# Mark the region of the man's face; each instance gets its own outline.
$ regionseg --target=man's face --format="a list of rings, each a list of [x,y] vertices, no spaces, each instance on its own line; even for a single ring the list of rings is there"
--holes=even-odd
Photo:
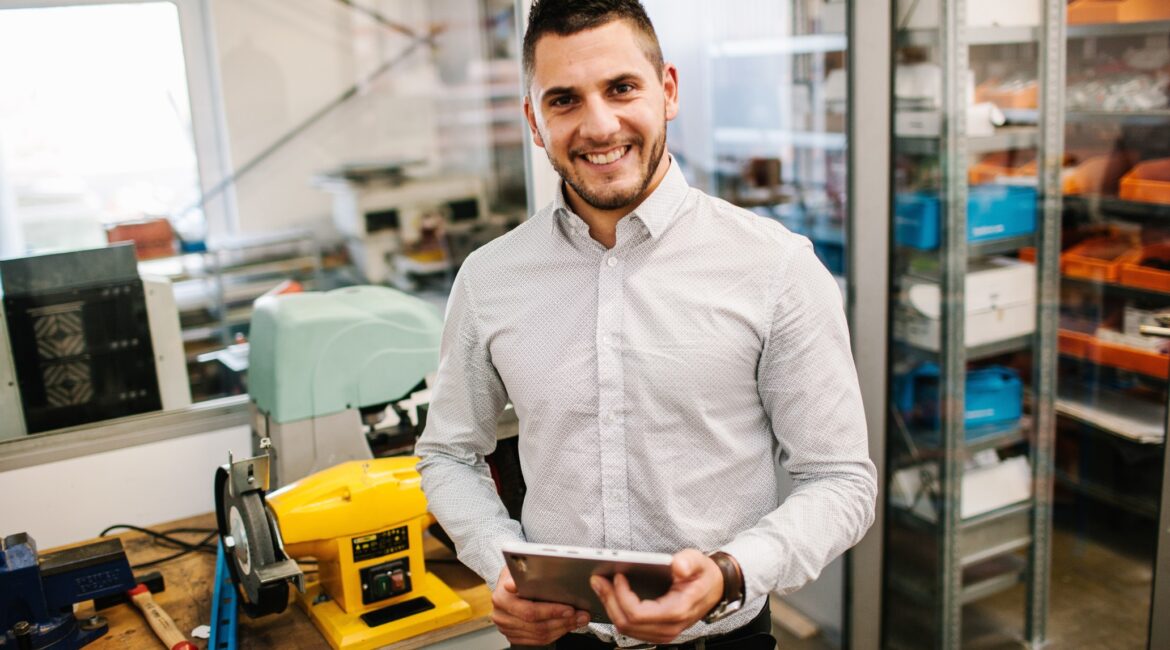
[[[524,106],[535,144],[544,148],[552,165],[574,193],[586,203],[599,210],[619,210],[642,200],[658,169],[665,149],[666,123],[677,115],[677,72],[673,65],[666,65],[661,78],[640,47],[639,33],[626,21],[620,20],[568,36],[545,35],[536,43],[534,76]]]

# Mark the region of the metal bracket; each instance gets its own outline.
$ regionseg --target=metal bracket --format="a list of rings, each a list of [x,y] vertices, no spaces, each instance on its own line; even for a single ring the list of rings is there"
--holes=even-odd
[[[270,476],[269,472],[270,458],[268,451],[271,447],[271,443],[265,437],[260,444],[263,453],[255,457],[235,461],[229,451],[229,480],[228,484],[230,496],[237,497],[250,491],[258,490],[267,491],[269,487]]]

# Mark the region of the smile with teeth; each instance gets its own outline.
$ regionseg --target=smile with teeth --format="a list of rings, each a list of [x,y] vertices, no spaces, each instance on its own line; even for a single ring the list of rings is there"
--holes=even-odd
[[[619,147],[604,153],[588,153],[583,156],[590,162],[597,165],[604,165],[614,162],[623,157],[630,147],[628,145]]]

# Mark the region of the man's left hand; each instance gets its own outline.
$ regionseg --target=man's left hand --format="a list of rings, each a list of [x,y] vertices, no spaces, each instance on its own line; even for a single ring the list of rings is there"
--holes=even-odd
[[[669,643],[683,631],[708,613],[721,599],[723,591],[722,574],[714,561],[697,550],[687,549],[674,554],[672,563],[673,584],[667,593],[655,600],[642,600],[631,590],[625,575],[617,574],[612,581],[596,575],[591,580],[591,585],[604,605],[608,615],[619,633],[647,642],[659,644]]]

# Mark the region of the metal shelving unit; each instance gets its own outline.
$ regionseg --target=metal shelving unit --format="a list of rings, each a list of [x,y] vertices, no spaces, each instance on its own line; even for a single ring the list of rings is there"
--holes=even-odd
[[[932,522],[892,503],[888,509],[889,543],[887,575],[888,588],[917,600],[932,623],[909,639],[897,636],[898,596],[886,596],[887,645],[951,649],[963,646],[963,607],[1024,583],[1027,591],[1024,629],[1009,635],[1037,646],[1045,642],[1048,603],[1051,524],[1051,485],[1055,424],[1051,400],[1055,389],[1060,201],[1060,164],[1063,142],[1064,0],[1047,0],[1042,27],[966,28],[967,0],[941,2],[940,29],[899,32],[894,41],[899,45],[933,50],[943,85],[940,101],[941,131],[937,137],[896,137],[894,148],[898,169],[937,164],[941,249],[933,253],[901,248],[894,255],[906,258],[907,277],[919,278],[927,268],[942,296],[939,350],[934,352],[902,344],[894,346],[892,358],[909,364],[925,358],[938,364],[939,426],[933,431],[907,430],[911,444],[890,440],[888,469],[912,466],[915,458],[938,465]],[[973,155],[1021,149],[1037,150],[1039,203],[1035,233],[983,242],[968,241],[968,164]],[[978,346],[966,346],[967,309],[966,282],[971,260],[999,255],[1013,255],[1026,245],[1037,248],[1036,333]],[[967,137],[967,81],[972,47],[980,47],[980,57],[988,57],[988,47],[1003,45],[1036,50],[1042,108],[986,137]],[[967,429],[967,372],[994,360],[1004,360],[1030,353],[1032,374],[1026,386],[1028,414],[1014,425]],[[1032,489],[1030,498],[972,517],[960,516],[967,462],[989,453],[1028,456]],[[922,256],[937,255],[937,266]],[[918,558],[897,557],[917,552]]]

